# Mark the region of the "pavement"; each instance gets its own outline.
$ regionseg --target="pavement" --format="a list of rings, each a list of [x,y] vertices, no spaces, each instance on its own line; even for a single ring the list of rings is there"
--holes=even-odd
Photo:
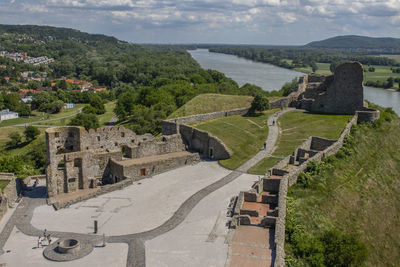
[[[225,266],[231,252],[229,245],[230,235],[226,226],[226,208],[231,197],[235,195],[241,190],[246,190],[260,177],[244,173],[250,168],[273,151],[279,132],[279,127],[271,122],[290,110],[276,112],[268,121],[270,128],[266,147],[242,166],[232,171],[222,168],[215,162],[204,162],[170,171],[138,182],[129,187],[76,204],[67,209],[56,211],[46,205],[46,192],[44,187],[39,187],[29,192],[20,203],[9,217],[0,234],[0,262],[12,266],[22,266],[28,262],[33,266],[49,266],[54,263],[47,261],[33,246],[45,227],[54,239],[68,237],[83,239],[95,246],[102,241],[102,233],[106,234],[107,247],[101,249],[95,248],[93,252],[84,258],[66,263],[65,266],[132,266]],[[93,234],[93,220],[99,220],[99,234]],[[57,263],[58,266],[65,263]]]
[[[53,207],[45,205],[37,207],[34,211],[31,223],[35,227],[39,229],[50,229],[54,231],[59,231],[81,233],[86,234],[93,233],[93,228],[94,220],[98,220],[99,234],[114,235],[120,235],[129,234],[147,231],[157,227],[169,219],[184,201],[199,190],[227,175],[229,171],[219,166],[217,162],[200,162],[199,164],[183,167],[154,176],[150,178],[141,180],[121,190],[116,191],[91,199],[74,204],[68,208],[55,211]]]

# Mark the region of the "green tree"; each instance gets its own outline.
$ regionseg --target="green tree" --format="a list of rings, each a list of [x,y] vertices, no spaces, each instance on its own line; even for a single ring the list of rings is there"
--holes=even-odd
[[[318,70],[318,66],[317,66],[316,62],[312,61],[310,64],[311,68],[312,68],[312,72],[314,73]]]
[[[99,96],[94,94],[94,95],[91,96],[89,102],[92,107],[96,109],[96,114],[100,115],[105,113],[105,109],[103,101]]]
[[[35,139],[36,139],[36,138],[40,133],[39,129],[36,127],[32,126],[28,126],[24,131],[24,134],[27,141],[31,141]]]
[[[22,139],[20,134],[17,132],[14,132],[10,133],[8,137],[11,139],[6,143],[6,144],[8,148],[12,148],[16,147],[20,144],[21,144]]]
[[[269,102],[266,96],[260,95],[256,95],[253,100],[251,104],[250,113],[254,113],[257,111],[265,111],[263,110],[269,109]]]
[[[95,114],[79,113],[81,114],[77,114],[70,122],[69,125],[72,126],[82,126],[87,130],[92,129],[96,129],[100,127],[98,119],[96,115]]]

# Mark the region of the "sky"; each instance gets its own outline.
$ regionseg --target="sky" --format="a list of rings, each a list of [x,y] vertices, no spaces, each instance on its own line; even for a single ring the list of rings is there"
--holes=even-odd
[[[0,24],[26,24],[45,25],[72,28],[91,33],[99,33],[114,36],[119,39],[135,43],[209,43],[242,44],[299,45],[340,35],[362,35],[374,37],[393,37],[400,38],[400,0],[136,0],[0,0]]]

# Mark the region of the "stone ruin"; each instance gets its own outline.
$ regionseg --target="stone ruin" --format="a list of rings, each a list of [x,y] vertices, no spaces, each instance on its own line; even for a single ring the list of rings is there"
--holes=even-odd
[[[46,170],[47,193],[50,198],[62,193],[68,193],[83,189],[95,188],[99,185],[113,184],[126,179],[138,180],[151,175],[199,161],[199,154],[187,151],[187,147],[179,134],[163,136],[156,138],[149,134],[139,135],[123,127],[110,127],[86,131],[83,127],[67,126],[50,128],[46,130],[47,152],[48,164]]]
[[[361,64],[357,62],[345,63],[338,66],[335,71],[334,75],[328,76],[307,75],[300,81],[306,84],[304,92],[300,94],[297,100],[291,104],[297,108],[314,112],[355,115],[355,112],[364,108],[363,89],[362,83],[363,79],[363,68]]]

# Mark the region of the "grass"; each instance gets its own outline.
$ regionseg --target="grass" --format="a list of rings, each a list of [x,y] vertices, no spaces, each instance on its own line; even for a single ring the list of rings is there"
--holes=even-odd
[[[378,55],[378,57],[385,57],[396,60],[396,61],[400,63],[400,55],[396,55],[382,54],[383,55]]]
[[[232,150],[233,154],[231,158],[225,160],[221,160],[220,163],[224,166],[230,169],[236,169],[251,158],[261,149],[268,135],[268,129],[267,120],[269,116],[273,114],[276,110],[269,110],[257,116],[235,116],[225,117],[197,124],[195,127],[201,130],[206,131],[217,137],[227,146]]]
[[[38,122],[38,124],[45,124],[44,120],[60,118],[64,116],[68,116],[78,112],[78,109],[84,106],[84,104],[77,104],[75,108],[71,109],[62,109],[61,113],[53,114],[49,114],[42,112],[33,112],[33,116],[26,118],[22,117],[20,118],[2,121],[0,124],[0,127],[17,125],[18,124],[23,124],[35,122]]]
[[[283,158],[291,154],[296,147],[297,147],[310,136],[316,136],[331,139],[337,139],[347,123],[352,116],[346,115],[315,114],[302,111],[293,111],[282,115],[279,119],[278,123],[281,129],[281,133],[277,142],[275,151],[273,152],[272,157],[264,159],[250,169],[248,173],[259,174],[265,174],[268,169],[272,167]]]
[[[4,193],[4,191],[5,187],[9,184],[10,180],[0,180],[0,188],[2,193]]]
[[[195,97],[171,114],[168,118],[174,118],[193,115],[198,114],[202,114],[220,111],[231,110],[231,109],[249,107],[253,99],[252,96],[224,95],[218,94],[202,94]]]
[[[27,153],[30,149],[33,146],[37,143],[44,140],[45,138],[45,128],[39,128],[39,129],[41,133],[40,134],[36,139],[29,143],[25,145],[21,145],[20,147],[8,150],[6,146],[6,144],[9,140],[9,139],[8,135],[13,132],[17,132],[22,135],[23,135],[24,127],[8,127],[10,128],[5,128],[1,129],[0,134],[0,156],[10,156],[23,155]],[[23,141],[24,143],[24,137],[23,139],[22,137]]]
[[[305,232],[314,237],[324,230],[334,227],[347,234],[356,234],[367,247],[368,254],[365,266],[400,266],[400,260],[400,174],[400,140],[398,136],[400,129],[400,120],[396,119],[390,123],[386,122],[380,127],[373,127],[366,125],[357,126],[355,131],[352,135],[354,142],[353,151],[350,156],[340,157],[334,157],[328,163],[331,167],[314,177],[310,187],[304,188],[298,184],[289,190],[289,197],[294,200],[294,207],[299,224],[296,228],[304,228]],[[286,243],[285,248],[290,257],[291,249],[290,244]]]
[[[102,126],[107,125],[107,124],[115,114],[113,110],[114,110],[116,103],[116,101],[112,101],[114,102],[109,102],[105,104],[105,108],[106,112],[103,114],[98,116],[99,122],[101,127]]]
[[[375,70],[374,72],[365,72],[364,75],[364,82],[367,81],[376,81],[378,80],[383,82],[384,81],[385,81],[390,77],[396,78],[400,78],[400,73],[392,73],[391,67],[389,66],[380,66],[374,65],[372,66],[376,69]],[[399,89],[399,84],[397,83],[396,82],[394,88],[397,89]]]

